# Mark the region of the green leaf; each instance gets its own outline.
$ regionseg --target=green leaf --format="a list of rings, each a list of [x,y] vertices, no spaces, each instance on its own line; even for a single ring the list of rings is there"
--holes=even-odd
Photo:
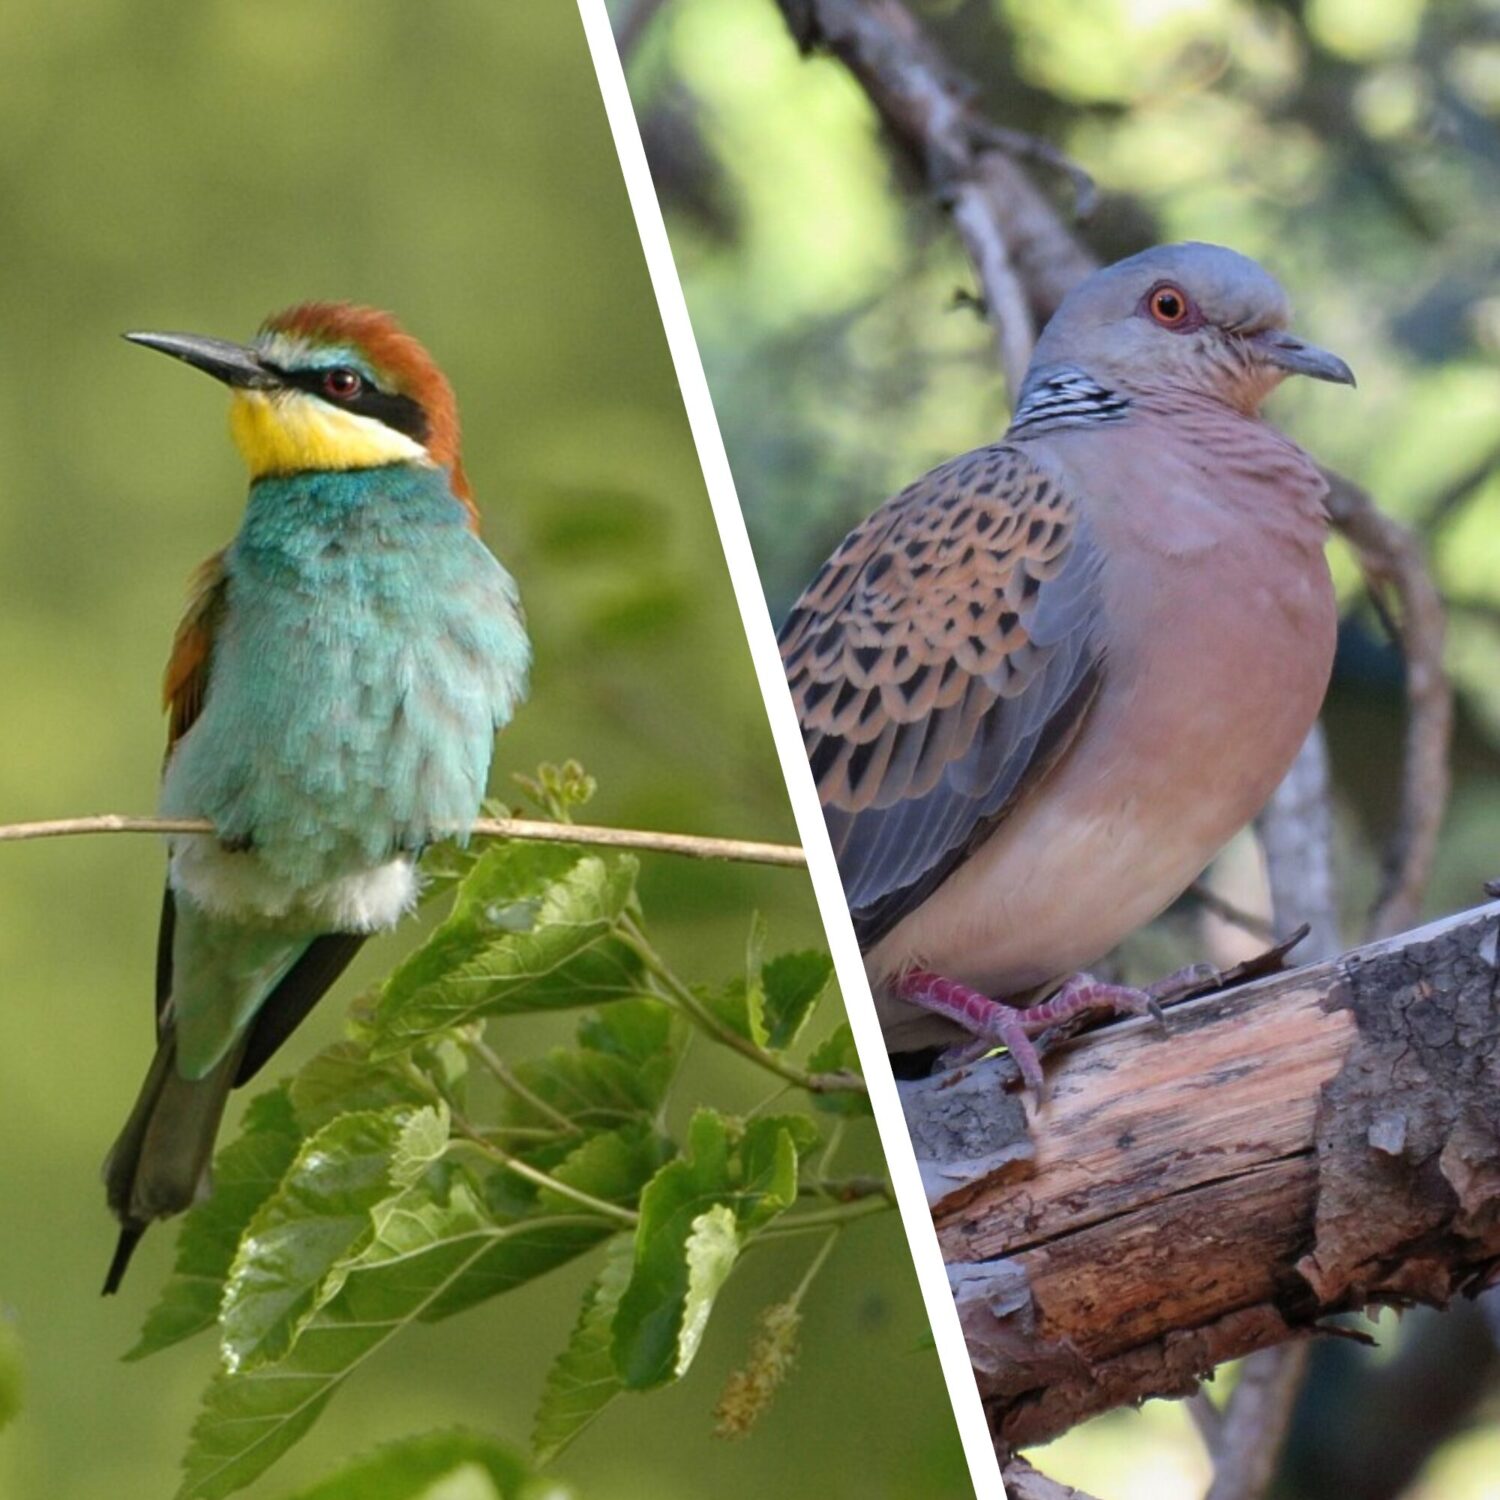
[[[808,950],[780,955],[763,966],[761,973],[761,982],[764,994],[764,1012],[769,1048],[784,1052],[794,1044],[814,1010],[829,990],[834,973],[831,959],[825,951]]]
[[[355,1041],[339,1041],[311,1058],[290,1081],[290,1096],[297,1122],[306,1135],[317,1131],[339,1115],[363,1111],[382,1111],[401,1104],[418,1107],[428,1102],[428,1097],[406,1071],[395,1063],[371,1061],[366,1047]]]
[[[394,1183],[406,1187],[416,1184],[433,1164],[445,1154],[449,1146],[451,1122],[446,1104],[426,1107],[405,1117],[396,1142],[391,1164],[391,1178]]]
[[[533,1456],[539,1464],[550,1463],[625,1389],[612,1358],[612,1326],[622,1293],[629,1280],[634,1262],[634,1241],[622,1235],[609,1243],[601,1272],[585,1294],[580,1314],[568,1343],[549,1370],[535,1420],[532,1441]]]
[[[589,1212],[568,1196],[544,1187],[529,1201],[521,1197],[522,1210],[510,1216],[517,1233],[496,1243],[422,1313],[424,1320],[431,1321],[452,1315],[527,1282],[584,1253],[617,1232],[617,1223],[578,1215]],[[639,1122],[623,1130],[596,1135],[577,1146],[549,1171],[557,1180],[603,1201],[632,1203],[660,1166],[671,1146]],[[501,1191],[518,1181],[512,1173],[500,1169]]]
[[[797,1197],[799,1144],[808,1150],[822,1138],[813,1120],[803,1115],[760,1118],[741,1128],[709,1109],[699,1109],[690,1124],[688,1153],[660,1169],[641,1193],[633,1272],[614,1324],[613,1356],[624,1383],[629,1389],[648,1389],[682,1375],[696,1352],[712,1302],[745,1240],[792,1204]]]
[[[608,1203],[631,1204],[671,1153],[671,1144],[640,1122],[622,1129],[594,1135],[575,1148],[550,1174],[562,1183]],[[538,1200],[541,1207],[558,1213],[578,1207],[576,1201],[549,1188],[542,1188]]]
[[[535,777],[514,773],[512,779],[534,805],[551,821],[566,823],[571,822],[573,813],[588,804],[597,792],[597,781],[578,761],[570,759],[561,765],[542,762]]]
[[[4,1429],[19,1413],[23,1405],[24,1371],[23,1349],[18,1332],[10,1319],[0,1313],[0,1430]]]
[[[626,1387],[646,1390],[672,1379],[677,1368],[689,1280],[686,1248],[698,1217],[731,1197],[728,1123],[713,1110],[699,1109],[690,1124],[688,1153],[660,1169],[641,1195],[632,1278],[622,1297],[613,1332],[613,1359]]]
[[[808,1057],[808,1069],[815,1073],[848,1072],[862,1077],[858,1054],[849,1024],[845,1021],[840,1023],[835,1029]],[[873,1113],[868,1094],[858,1089],[815,1093],[811,1096],[813,1106],[823,1112],[850,1116],[869,1115]]]
[[[784,954],[768,961],[763,958],[768,932],[763,918],[756,913],[747,943],[745,976],[733,981],[721,991],[703,993],[702,999],[716,1015],[739,1034],[763,1049],[782,1053],[794,1044],[812,1013],[827,992],[833,976],[833,966],[828,954],[815,950]]]
[[[486,1016],[589,1005],[639,992],[640,963],[635,951],[615,935],[633,906],[637,862],[628,856],[602,856],[567,845],[500,843],[483,854],[459,887],[453,912],[387,981],[375,1005],[371,1052],[377,1059],[395,1054],[423,1038]]]
[[[367,1246],[330,1276],[337,1290],[310,1316],[285,1360],[239,1374],[223,1372],[209,1384],[184,1463],[185,1477],[177,1500],[220,1500],[249,1484],[306,1433],[343,1381],[403,1328],[424,1315],[484,1257],[502,1244],[527,1238],[534,1244],[579,1222],[576,1217],[542,1217],[502,1224],[488,1214],[464,1174],[453,1172],[443,1198],[434,1197],[428,1177],[388,1199],[373,1211],[374,1232]]]
[[[177,1241],[175,1267],[127,1359],[138,1359],[213,1326],[217,1318],[225,1284],[244,1229],[268,1197],[275,1191],[299,1150],[301,1135],[286,1085],[255,1098],[246,1111],[241,1136],[218,1153],[214,1167],[214,1192],[185,1215]]]
[[[742,978],[735,978],[719,991],[695,986],[695,991],[706,1007],[737,1034],[763,1049],[767,1046],[768,1036],[764,1016],[764,993],[758,983],[751,984]]]
[[[685,1248],[688,1277],[673,1376],[680,1378],[689,1367],[700,1345],[714,1301],[729,1275],[738,1256],[741,1244],[734,1210],[723,1204],[717,1204],[695,1218]]]
[[[220,1319],[222,1356],[228,1370],[244,1372],[284,1357],[312,1312],[326,1299],[325,1282],[335,1267],[373,1235],[372,1211],[398,1186],[406,1186],[447,1149],[447,1115],[429,1107],[415,1112],[404,1106],[382,1113],[363,1112],[341,1115],[304,1143],[277,1190],[264,1202],[246,1230],[228,1277]]]
[[[618,1001],[583,1018],[578,1028],[579,1048],[554,1048],[543,1057],[515,1063],[512,1070],[517,1080],[532,1094],[583,1130],[609,1130],[656,1114],[678,1064],[687,1023],[668,1005],[648,996]],[[522,1098],[508,1093],[501,1104],[502,1124],[531,1127],[552,1125],[555,1121]]]
[[[792,1204],[797,1198],[799,1152],[811,1149],[821,1141],[821,1133],[808,1115],[757,1117],[747,1127],[737,1155],[742,1187],[734,1200],[738,1222],[747,1230],[759,1229]]]
[[[504,1222],[504,1234],[500,1234],[432,1296],[420,1312],[421,1321],[436,1322],[517,1288],[598,1246],[614,1230],[612,1223],[588,1216],[585,1210],[569,1201],[567,1214],[517,1218]]]
[[[765,994],[762,982],[762,958],[767,937],[767,926],[762,915],[757,911],[753,916],[747,941],[744,976],[731,981],[722,991],[699,992],[705,1003],[715,1014],[738,1034],[764,1050],[769,1038],[765,1020]]]
[[[583,1017],[578,1026],[578,1042],[583,1048],[622,1059],[634,1066],[648,1066],[663,1056],[674,1060],[687,1024],[678,1011],[663,1001],[646,995],[615,1002]]]
[[[583,1130],[611,1129],[655,1113],[671,1074],[669,1061],[645,1065],[600,1053],[558,1048],[539,1058],[516,1063],[512,1070],[518,1082],[539,1099]],[[553,1120],[519,1096],[508,1094],[501,1106],[501,1123],[522,1126],[552,1125]]]
[[[543,1490],[520,1457],[492,1439],[466,1431],[446,1431],[406,1438],[382,1446],[348,1464],[336,1474],[309,1489],[299,1491],[291,1500],[519,1500],[566,1499],[560,1487],[550,1486]]]

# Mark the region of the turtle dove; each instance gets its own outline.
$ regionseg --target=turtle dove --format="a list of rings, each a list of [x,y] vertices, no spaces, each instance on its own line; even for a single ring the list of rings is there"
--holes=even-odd
[[[1337,612],[1324,552],[1326,483],[1310,457],[1259,417],[1260,404],[1288,373],[1353,385],[1345,362],[1289,334],[1286,294],[1257,263],[1220,246],[1159,246],[1092,274],[1065,299],[1039,340],[1004,439],[941,465],[886,503],[846,538],[794,606],[780,634],[784,663],[889,1047],[897,1052],[964,1033],[1009,1046],[1029,1084],[1042,1087],[1032,1035],[1085,1009],[1128,1013],[1155,1006],[1150,993],[1097,982],[1081,971],[1172,902],[1269,797],[1317,717],[1332,666]]]

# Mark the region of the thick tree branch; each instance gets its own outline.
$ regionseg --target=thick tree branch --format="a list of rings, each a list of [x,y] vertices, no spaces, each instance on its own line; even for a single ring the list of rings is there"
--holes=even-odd
[[[470,829],[472,837],[540,841],[660,852],[701,859],[716,859],[790,867],[806,867],[806,856],[799,846],[600,826],[514,818],[485,818],[477,820]],[[213,824],[201,819],[175,819],[105,814],[0,826],[0,843],[106,833],[213,833]]]
[[[1327,1317],[1377,1304],[1444,1303],[1456,1293],[1474,1294],[1500,1274],[1500,1081],[1490,1061],[1500,1053],[1500,902],[1307,968],[1173,1008],[1168,1040],[1147,1023],[1121,1023],[1077,1041],[1052,1064],[1052,1101],[1041,1109],[1007,1088],[1016,1071],[1006,1059],[900,1087],[996,1440],[1007,1445],[1045,1440],[1098,1412],[1151,1396],[1186,1396],[1215,1364],[1325,1329]]]

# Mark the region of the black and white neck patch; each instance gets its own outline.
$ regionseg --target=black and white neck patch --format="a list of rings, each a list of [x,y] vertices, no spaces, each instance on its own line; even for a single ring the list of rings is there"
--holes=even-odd
[[[1025,383],[1006,436],[1014,436],[1057,425],[1072,425],[1120,420],[1128,413],[1131,403],[1125,396],[1104,387],[1080,370],[1060,368]]]

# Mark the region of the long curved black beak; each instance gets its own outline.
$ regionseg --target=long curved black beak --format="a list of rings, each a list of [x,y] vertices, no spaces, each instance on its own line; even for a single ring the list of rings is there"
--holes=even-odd
[[[190,365],[233,387],[252,389],[272,388],[282,383],[276,373],[264,366],[250,347],[210,337],[170,332],[127,332],[122,336],[128,341],[165,353]]]
[[[1290,374],[1298,374],[1325,381],[1356,386],[1355,376],[1346,362],[1332,353],[1282,330],[1268,330],[1252,336],[1250,341],[1263,361]]]

